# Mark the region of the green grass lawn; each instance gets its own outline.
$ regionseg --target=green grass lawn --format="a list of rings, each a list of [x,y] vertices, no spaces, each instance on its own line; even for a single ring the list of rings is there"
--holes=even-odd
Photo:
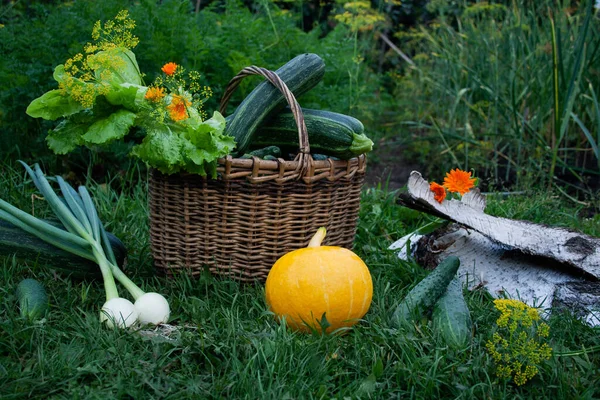
[[[248,285],[204,275],[196,280],[181,276],[171,279],[154,276],[149,246],[146,189],[144,177],[135,172],[113,181],[112,189],[91,182],[87,184],[107,229],[119,236],[129,249],[128,272],[147,291],[163,292],[172,305],[171,329],[143,330],[109,330],[100,325],[98,316],[105,295],[100,281],[80,281],[58,274],[33,260],[25,262],[7,258],[0,260],[0,399],[25,398],[127,398],[138,399],[165,398],[247,398],[270,399],[301,398],[459,398],[494,399],[507,398],[588,399],[600,397],[600,352],[582,352],[572,356],[554,356],[539,366],[540,372],[534,379],[521,387],[498,379],[484,344],[491,338],[496,317],[491,297],[482,290],[466,293],[474,324],[474,340],[466,350],[455,351],[440,343],[427,321],[409,333],[390,328],[391,315],[395,305],[427,272],[412,262],[400,261],[388,247],[395,240],[426,222],[428,217],[397,205],[395,193],[379,188],[364,189],[355,250],[369,266],[374,282],[373,302],[363,321],[344,335],[298,334],[279,325],[265,306],[263,285]],[[600,236],[600,217],[579,218],[577,209],[549,193],[532,192],[522,196],[505,198],[490,196],[490,214],[579,228],[591,235]],[[577,351],[600,344],[598,329],[588,327],[566,313],[551,317],[549,343],[556,352]],[[33,276],[47,286],[51,307],[45,320],[31,324],[20,318],[14,291],[20,279]],[[25,180],[22,170],[3,165],[0,181],[0,198],[30,212],[33,203],[37,216],[48,216],[43,200],[32,199],[33,185]]]

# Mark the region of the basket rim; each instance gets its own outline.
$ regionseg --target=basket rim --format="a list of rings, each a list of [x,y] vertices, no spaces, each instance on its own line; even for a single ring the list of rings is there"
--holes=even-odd
[[[244,179],[252,183],[257,183],[271,181],[281,184],[293,180],[301,180],[307,183],[313,183],[321,180],[336,181],[342,179],[350,179],[357,174],[364,174],[366,170],[367,158],[365,154],[346,160],[340,160],[329,158],[322,160],[315,160],[308,153],[308,168],[299,168],[306,161],[296,159],[291,161],[280,158],[276,160],[264,160],[254,156],[250,158],[236,158],[229,156],[217,159],[217,180],[227,181]],[[204,179],[211,179],[203,176],[182,171],[173,175],[185,178],[196,177]],[[152,173],[167,175],[155,168],[151,168]]]

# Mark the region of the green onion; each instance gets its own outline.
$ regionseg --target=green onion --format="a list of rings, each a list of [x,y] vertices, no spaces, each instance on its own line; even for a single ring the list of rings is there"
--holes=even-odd
[[[110,326],[128,327],[139,319],[140,323],[166,323],[170,314],[169,304],[162,295],[155,293],[145,293],[119,269],[104,228],[91,198],[85,186],[80,186],[78,192],[59,176],[55,177],[61,191],[62,199],[56,194],[36,163],[33,171],[27,164],[21,162],[35,185],[42,194],[67,231],[59,229],[24,212],[0,199],[0,218],[5,220],[49,243],[66,251],[96,262],[99,266],[103,277],[106,299],[101,312],[100,320]],[[114,278],[124,285],[135,300],[135,305],[128,300],[119,296]]]

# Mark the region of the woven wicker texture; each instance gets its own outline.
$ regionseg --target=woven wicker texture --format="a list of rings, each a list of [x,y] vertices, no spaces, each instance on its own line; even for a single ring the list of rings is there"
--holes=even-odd
[[[151,171],[149,184],[150,232],[152,252],[156,268],[164,274],[171,275],[181,272],[196,276],[208,268],[213,273],[244,281],[265,280],[271,267],[279,257],[292,250],[306,246],[318,228],[325,225],[328,233],[323,244],[351,248],[355,237],[361,191],[366,168],[365,155],[345,161],[331,159],[314,161],[311,156],[306,129],[300,108],[292,94],[275,73],[258,67],[247,67],[230,82],[221,104],[223,111],[232,92],[245,75],[262,75],[282,91],[295,115],[299,127],[300,151],[294,161],[227,158],[220,159],[217,167],[218,179],[212,179],[190,174],[165,175],[155,170]]]

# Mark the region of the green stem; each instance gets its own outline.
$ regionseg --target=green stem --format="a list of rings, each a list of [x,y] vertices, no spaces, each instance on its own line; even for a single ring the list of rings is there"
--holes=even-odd
[[[136,300],[140,297],[146,293],[140,288],[130,279],[115,265],[111,263],[108,263],[112,273],[117,280],[125,287],[135,300]]]
[[[555,351],[554,355],[558,357],[563,356],[575,356],[582,355],[598,351],[600,350],[600,346],[593,346],[587,349],[583,346],[583,350],[577,351],[564,352],[556,353]]]
[[[0,200],[0,210],[3,210],[14,218],[30,228],[29,233],[35,234],[34,230],[42,232],[50,237],[54,237],[74,244],[81,247],[87,247],[89,243],[77,235],[51,225],[17,208],[1,199]]]
[[[103,277],[104,285],[106,296],[106,301],[119,297],[118,291],[116,285],[110,266],[105,257],[102,251],[98,250],[96,244],[92,250],[97,262],[99,266]]]

